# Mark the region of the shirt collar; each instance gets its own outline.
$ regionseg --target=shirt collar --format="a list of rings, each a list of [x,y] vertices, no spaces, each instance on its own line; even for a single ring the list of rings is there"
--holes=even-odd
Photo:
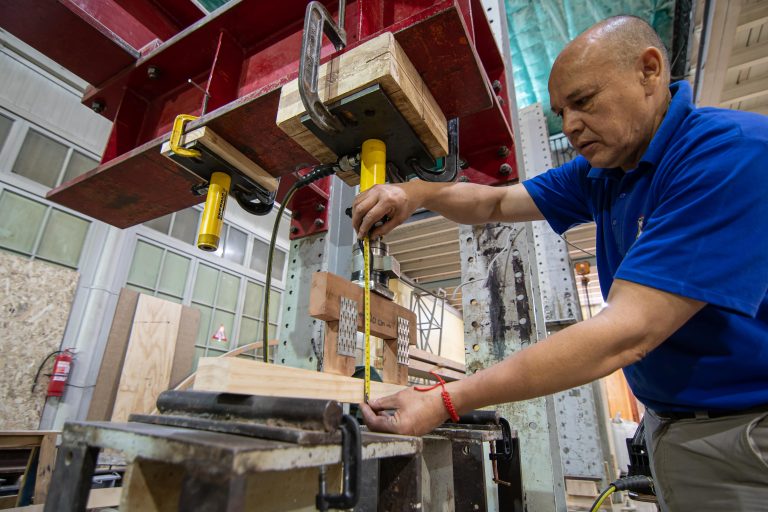
[[[670,104],[662,122],[641,159],[638,168],[643,167],[655,169],[661,160],[679,127],[693,109],[691,88],[688,82],[683,80],[670,84],[670,90],[672,97]],[[623,172],[616,168],[596,168],[592,167],[587,176],[591,178],[615,178],[623,176]]]

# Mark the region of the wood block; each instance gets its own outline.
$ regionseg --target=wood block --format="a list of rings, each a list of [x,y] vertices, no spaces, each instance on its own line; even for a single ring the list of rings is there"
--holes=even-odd
[[[356,359],[352,356],[341,355],[337,353],[339,321],[327,321],[325,327],[323,347],[323,371],[329,373],[338,375],[349,376],[354,375]]]
[[[240,393],[267,396],[330,399],[348,403],[359,403],[363,401],[364,387],[363,380],[320,372],[236,358],[200,358],[197,375],[194,386],[194,390]],[[375,382],[371,382],[371,398],[377,399],[397,392],[405,388],[397,385]]]
[[[406,385],[408,378],[408,366],[398,362],[397,352],[398,352],[397,339],[383,340],[383,352],[382,356],[383,362],[382,378],[384,382],[402,385]]]
[[[443,368],[452,370],[461,373],[466,373],[466,368],[464,364],[455,361],[444,357],[433,354],[415,347],[411,347],[409,354],[410,358],[414,359]]]
[[[130,336],[139,295],[136,291],[124,288],[120,292],[97,379],[93,392],[87,417],[87,421],[106,421],[110,419],[114,405],[126,352]]]
[[[433,371],[436,373],[446,381],[451,381],[463,379],[466,375],[457,371],[432,364],[411,358],[408,367],[408,374],[412,376],[434,380],[436,380],[430,372]]]
[[[342,54],[323,65],[319,68],[318,92],[320,99],[326,104],[334,102],[372,85],[378,83],[394,105],[401,113],[432,156],[436,158],[444,156],[448,153],[447,121],[440,108],[419,74],[391,33],[386,32]],[[298,92],[298,79],[282,87],[276,122],[278,126],[305,150],[324,163],[334,163],[339,157],[300,122],[306,112]],[[342,176],[351,186],[357,184],[359,177]]]
[[[270,192],[277,190],[279,181],[261,167],[238,150],[224,139],[216,134],[210,127],[205,126],[191,131],[183,135],[181,141],[182,147],[196,141],[205,146],[238,170],[244,175],[250,178]],[[161,153],[165,156],[169,156],[171,152],[170,143],[165,141],[161,148]]]
[[[42,436],[39,453],[34,496],[34,503],[44,503],[46,499],[51,480],[53,469],[55,466],[57,432],[48,432]]]
[[[309,304],[309,314],[314,318],[326,321],[338,321],[340,317],[340,300],[343,296],[358,302],[358,330],[362,331],[364,327],[364,292],[363,288],[337,275],[326,272],[315,272],[312,279]],[[387,340],[397,338],[397,317],[403,317],[409,321],[409,345],[416,345],[416,317],[415,313],[376,294],[371,292],[371,335]]]
[[[192,371],[194,362],[195,348],[195,343],[198,331],[201,313],[199,309],[192,307],[182,306],[180,322],[175,347],[172,369],[169,381],[169,388],[175,387],[187,377]]]
[[[143,294],[138,301],[129,343],[122,372],[111,420],[117,422],[126,421],[131,413],[148,413],[153,410],[158,395],[169,387],[169,383],[182,309],[181,305]]]

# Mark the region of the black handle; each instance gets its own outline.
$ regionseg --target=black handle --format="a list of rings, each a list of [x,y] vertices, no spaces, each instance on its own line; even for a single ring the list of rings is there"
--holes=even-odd
[[[298,86],[301,99],[304,106],[313,122],[324,131],[330,133],[340,133],[344,127],[340,120],[327,109],[320,99],[318,93],[318,82],[323,32],[327,35],[338,51],[346,46],[346,34],[343,28],[344,22],[344,0],[339,1],[339,22],[341,28],[335,23],[327,9],[319,1],[313,1],[308,4],[306,9],[299,70]]]

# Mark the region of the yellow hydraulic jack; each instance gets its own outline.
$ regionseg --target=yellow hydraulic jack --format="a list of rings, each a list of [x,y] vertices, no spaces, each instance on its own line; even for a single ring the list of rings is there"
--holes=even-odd
[[[213,172],[209,181],[208,189],[197,240],[197,247],[205,251],[214,252],[218,249],[227,199],[230,191],[231,183],[231,176],[224,172]],[[182,114],[176,117],[173,126],[169,143],[172,151],[178,155],[190,158],[200,158],[201,154],[198,150],[181,147],[181,139],[184,132],[184,125],[189,121],[196,120],[196,116]]]
[[[383,141],[376,139],[369,139],[362,143],[361,158],[360,191],[363,192],[378,184],[384,184],[386,177],[386,146]],[[370,282],[371,278],[370,245],[369,236],[366,234],[363,240],[364,266],[363,274],[364,284],[364,356],[365,360],[364,391],[364,398],[367,403],[370,395],[370,381],[371,377],[370,368]]]

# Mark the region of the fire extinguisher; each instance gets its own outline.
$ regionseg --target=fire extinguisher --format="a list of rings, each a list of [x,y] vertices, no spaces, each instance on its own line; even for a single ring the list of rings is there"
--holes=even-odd
[[[73,360],[73,353],[71,349],[67,349],[58,353],[55,358],[52,372],[46,394],[47,397],[62,397],[63,395],[65,386],[71,372]]]

